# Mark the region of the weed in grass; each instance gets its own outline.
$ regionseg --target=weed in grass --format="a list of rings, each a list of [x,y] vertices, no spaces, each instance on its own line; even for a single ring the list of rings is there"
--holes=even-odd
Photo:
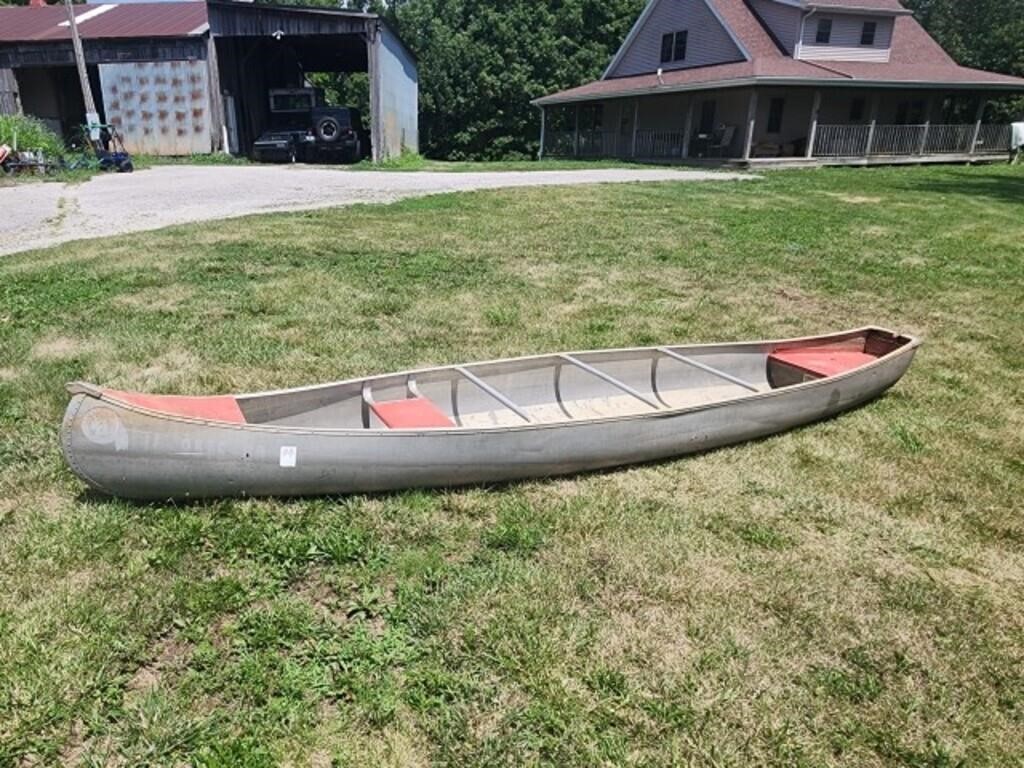
[[[741,525],[736,529],[736,533],[742,541],[760,548],[772,550],[780,550],[789,548],[792,544],[792,539],[768,525],[754,522]]]

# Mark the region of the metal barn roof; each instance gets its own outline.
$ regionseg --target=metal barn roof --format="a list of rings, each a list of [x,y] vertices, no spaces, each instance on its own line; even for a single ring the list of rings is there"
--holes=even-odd
[[[175,38],[202,35],[208,30],[207,6],[205,2],[164,2],[160,3],[75,5],[74,11],[79,33],[83,39],[151,38]],[[65,8],[61,6],[0,7],[0,42],[30,42],[63,41],[70,39],[70,28]]]

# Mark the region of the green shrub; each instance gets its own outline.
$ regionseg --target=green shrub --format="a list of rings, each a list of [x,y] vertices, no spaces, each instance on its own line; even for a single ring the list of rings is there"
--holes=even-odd
[[[19,150],[43,151],[48,156],[59,156],[64,154],[64,147],[61,139],[41,121],[32,117],[20,115],[0,115],[0,144],[6,144]]]

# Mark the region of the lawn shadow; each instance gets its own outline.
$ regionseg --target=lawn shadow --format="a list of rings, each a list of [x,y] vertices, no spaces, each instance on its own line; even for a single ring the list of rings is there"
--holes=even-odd
[[[906,191],[925,192],[946,195],[956,195],[972,197],[987,197],[997,202],[1024,204],[1024,175],[976,174],[965,171],[957,174],[955,179],[918,176],[912,183],[905,185]]]

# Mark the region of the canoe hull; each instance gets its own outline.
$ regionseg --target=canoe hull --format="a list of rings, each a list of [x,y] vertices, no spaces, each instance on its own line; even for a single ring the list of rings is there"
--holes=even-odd
[[[840,376],[696,407],[637,416],[497,429],[446,429],[418,431],[336,430],[226,424],[165,417],[82,393],[73,395],[62,426],[63,451],[72,469],[94,489],[121,497],[154,500],[242,496],[295,496],[387,491],[417,487],[444,487],[491,483],[570,474],[682,456],[766,436],[836,415],[878,397],[901,378],[912,361],[917,344],[911,344],[867,367]]]

